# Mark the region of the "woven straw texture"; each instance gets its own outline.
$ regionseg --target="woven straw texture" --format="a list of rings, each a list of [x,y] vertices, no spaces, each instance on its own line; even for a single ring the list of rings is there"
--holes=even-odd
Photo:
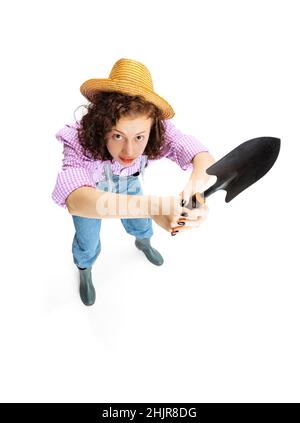
[[[93,103],[94,96],[97,92],[104,91],[116,91],[131,95],[142,95],[145,99],[158,107],[163,112],[163,119],[171,119],[175,114],[169,103],[160,96],[154,92],[153,81],[150,73],[146,66],[141,63],[131,59],[124,59],[124,58],[117,61],[114,65],[110,73],[109,78],[105,79],[90,79],[86,81],[81,85],[80,90],[83,96]]]

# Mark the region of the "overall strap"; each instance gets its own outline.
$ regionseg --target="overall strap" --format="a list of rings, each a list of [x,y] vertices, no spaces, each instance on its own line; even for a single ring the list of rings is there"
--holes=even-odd
[[[144,180],[144,175],[145,169],[148,159],[147,155],[142,155],[141,158],[141,162],[140,171],[142,176],[143,182]]]
[[[104,169],[106,180],[108,184],[108,190],[111,192],[115,192],[115,188],[113,180],[113,175],[111,167],[111,162],[109,162],[104,164]]]

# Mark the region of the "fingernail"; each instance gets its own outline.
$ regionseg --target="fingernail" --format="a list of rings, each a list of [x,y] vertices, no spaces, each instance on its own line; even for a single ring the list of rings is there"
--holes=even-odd
[[[186,202],[183,198],[181,201],[181,206],[183,207],[186,203]]]
[[[173,232],[172,231],[171,236],[175,236],[176,234],[177,233]]]
[[[186,217],[188,216],[188,213],[184,212],[180,215]]]
[[[178,225],[183,225],[181,226],[185,225],[185,222],[178,222]]]

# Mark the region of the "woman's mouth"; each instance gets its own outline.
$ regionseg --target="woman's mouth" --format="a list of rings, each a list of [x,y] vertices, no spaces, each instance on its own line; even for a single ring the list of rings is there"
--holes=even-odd
[[[124,158],[120,157],[121,161],[126,164],[130,164],[134,162],[135,159],[133,158]]]

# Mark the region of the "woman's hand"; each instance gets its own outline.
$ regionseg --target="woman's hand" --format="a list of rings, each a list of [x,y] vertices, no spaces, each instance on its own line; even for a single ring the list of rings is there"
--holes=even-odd
[[[192,210],[183,207],[183,211],[187,214],[184,216],[181,215],[178,219],[176,223],[177,224],[172,227],[171,235],[176,234],[180,232],[197,228],[201,225],[206,218],[209,210],[206,204],[202,204],[200,208],[196,208]]]
[[[172,235],[184,231],[196,228],[200,226],[207,217],[209,209],[205,203],[205,199],[201,196],[197,195],[197,199],[199,199],[201,204],[200,208],[189,209],[185,209],[187,216],[182,216],[177,220],[177,224],[172,231]],[[197,177],[192,174],[190,178],[183,191],[179,195],[181,200],[181,204],[188,205],[192,196],[195,194],[200,194],[202,193],[216,182],[217,177],[213,175],[209,175],[205,172],[200,178],[199,174]]]
[[[184,200],[184,205],[188,204],[190,199],[194,194],[198,193],[202,193],[206,190],[216,182],[217,178],[215,175],[209,175],[205,173],[200,177],[194,177],[193,174],[191,176],[188,182],[184,188],[183,191],[181,191],[179,195],[182,200]]]
[[[176,231],[188,230],[199,226],[205,218],[208,210],[208,207],[205,205],[198,209],[191,210],[187,208],[181,206],[181,197],[170,197],[160,197],[161,201],[161,205],[159,213],[151,215],[151,218],[160,226],[172,234],[176,234],[175,230]],[[180,224],[177,222],[181,222]]]
[[[159,197],[159,206],[156,210],[156,213],[151,214],[151,218],[160,226],[164,229],[171,233],[172,233],[174,227],[176,227],[179,218],[182,213],[189,210],[181,206],[181,197],[168,196],[170,197]]]

